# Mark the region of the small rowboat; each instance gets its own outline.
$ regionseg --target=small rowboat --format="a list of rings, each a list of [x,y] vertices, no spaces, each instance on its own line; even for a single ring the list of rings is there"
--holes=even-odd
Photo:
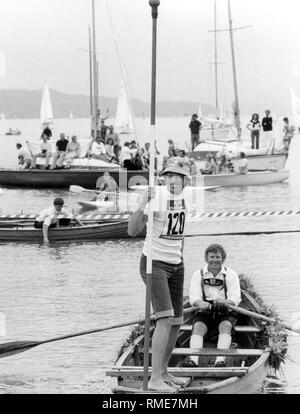
[[[106,239],[129,238],[127,231],[128,223],[127,221],[121,221],[119,222],[106,222],[98,224],[91,224],[80,226],[62,226],[58,228],[49,229],[49,241],[68,241],[75,242],[85,240]],[[41,229],[35,229],[32,223],[27,224],[25,223],[17,223],[12,225],[3,223],[0,227],[0,241],[8,241],[23,242],[27,241],[32,242],[43,242],[43,234]]]
[[[259,391],[271,368],[272,351],[269,346],[270,338],[265,324],[247,316],[239,314],[237,324],[234,329],[231,348],[226,350],[216,349],[217,335],[207,341],[201,351],[190,349],[189,344],[192,328],[193,313],[186,313],[185,319],[178,336],[177,342],[169,363],[169,372],[176,376],[187,379],[185,388],[178,389],[177,393],[206,394],[251,394]],[[117,378],[118,385],[111,390],[116,394],[148,393],[143,390],[143,372],[144,336],[140,335],[133,342],[121,355],[113,367],[105,375]],[[261,308],[248,292],[243,291],[241,307],[250,311],[261,312]],[[183,367],[185,361],[190,355],[199,355],[199,367]],[[226,356],[226,367],[213,367],[217,355]],[[151,338],[150,340],[150,361],[151,359]],[[151,327],[151,337],[155,328]],[[151,360],[149,365],[151,368]]]

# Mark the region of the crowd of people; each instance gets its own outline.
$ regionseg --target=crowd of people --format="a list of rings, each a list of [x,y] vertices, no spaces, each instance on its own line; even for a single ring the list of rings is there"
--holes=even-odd
[[[255,113],[252,116],[249,123],[247,124],[247,128],[251,133],[251,149],[270,148],[274,141],[273,128],[273,120],[270,110],[266,110],[263,118],[261,122],[260,121],[259,114]],[[282,140],[284,148],[284,151],[288,153],[291,141],[295,133],[295,126],[291,125],[289,119],[285,116],[283,119],[283,129],[282,127],[283,136]]]

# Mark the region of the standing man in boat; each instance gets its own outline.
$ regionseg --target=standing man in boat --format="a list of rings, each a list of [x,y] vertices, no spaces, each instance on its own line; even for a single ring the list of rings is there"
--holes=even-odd
[[[185,187],[190,179],[190,172],[189,165],[176,161],[173,157],[162,174],[165,178],[166,186],[161,186],[156,190],[152,189],[146,190],[141,199],[138,210],[131,216],[128,227],[128,233],[132,238],[139,234],[144,228],[148,220],[148,214],[150,207],[153,213],[152,260],[151,300],[157,321],[155,330],[152,339],[152,373],[147,389],[168,392],[172,391],[172,385],[179,385],[183,381],[170,375],[167,370],[169,360],[176,342],[178,332],[183,320],[183,293],[184,273],[183,252],[184,230],[188,199]],[[146,266],[148,246],[151,241],[147,232],[140,264],[140,271],[142,279],[146,283]]]
[[[200,141],[200,130],[202,125],[200,121],[196,118],[198,118],[197,114],[193,114],[189,127],[191,131],[191,141],[192,149],[193,151],[195,147],[199,145]]]
[[[202,350],[205,334],[213,332],[214,328],[218,328],[218,339],[217,348],[222,349],[226,349],[230,348],[231,342],[231,332],[236,323],[237,317],[236,313],[227,310],[224,305],[228,304],[238,306],[241,300],[241,295],[239,279],[237,273],[228,267],[224,267],[224,263],[226,258],[226,253],[223,247],[217,244],[212,244],[205,250],[205,257],[206,265],[194,273],[191,280],[189,296],[191,305],[199,310],[195,316],[192,334],[190,341],[190,348],[197,350]],[[194,367],[198,366],[198,356],[192,356],[184,365]],[[215,363],[215,367],[225,367],[225,357],[217,357]]]
[[[265,112],[265,116],[262,120],[262,127],[264,132],[263,136],[263,140],[262,147],[264,148],[268,148],[272,145],[271,144],[273,137],[273,120],[271,116],[270,117],[271,112],[270,110],[266,110]]]
[[[61,216],[69,219],[73,219],[82,227],[82,223],[75,217],[64,208],[64,202],[63,198],[57,197],[54,201],[52,206],[42,211],[36,219],[35,224],[34,222],[34,227],[38,229],[42,229],[44,242],[45,245],[49,244],[48,232],[49,228],[59,227],[59,216]]]

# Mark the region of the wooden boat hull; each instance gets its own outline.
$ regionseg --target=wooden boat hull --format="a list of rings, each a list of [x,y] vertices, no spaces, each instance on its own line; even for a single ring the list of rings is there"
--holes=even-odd
[[[67,227],[62,227],[51,229],[49,229],[49,241],[69,241],[74,242],[86,240],[107,239],[112,239],[125,238],[129,237],[127,231],[128,224],[125,220],[124,222],[105,223],[90,225]],[[21,224],[11,228],[0,227],[0,241],[29,242],[43,242],[43,235],[41,229],[36,229],[31,226],[29,227]]]
[[[216,342],[206,342],[205,348],[199,351],[199,367],[187,368],[183,365],[184,360],[189,354],[196,355],[194,350],[189,349],[189,341],[192,329],[193,314],[186,314],[184,323],[178,335],[176,347],[173,352],[169,365],[169,372],[176,376],[189,379],[185,388],[179,389],[177,393],[182,394],[251,394],[260,392],[264,381],[271,369],[269,362],[270,357],[269,338],[264,326],[252,318],[239,315],[238,322],[233,335],[233,339],[236,343],[235,347],[228,350],[216,350]],[[118,378],[118,386],[111,390],[117,394],[148,393],[142,389],[143,377],[143,360],[144,338],[141,333],[121,355],[114,366],[106,375]],[[258,312],[261,308],[248,293],[243,291],[242,296],[243,300],[241,306],[247,309]],[[216,355],[226,355],[226,368],[217,368],[213,366]],[[154,329],[152,326],[150,335],[151,337]]]
[[[280,171],[269,171],[249,172],[245,175],[237,174],[226,174],[204,175],[197,176],[192,178],[197,182],[197,185],[199,185],[203,182],[205,187],[208,186],[220,186],[224,187],[239,186],[253,186],[273,184],[283,182],[289,178],[289,170],[282,170]]]
[[[99,181],[105,172],[109,172],[112,178],[114,179],[121,190],[126,190],[130,187],[138,184],[147,185],[149,176],[149,172],[146,170],[135,171],[119,170],[114,169],[110,170],[106,169],[80,169],[58,170],[37,170],[0,169],[0,185],[17,187],[48,188],[67,188],[71,185],[75,184],[87,188],[96,188],[98,179]]]

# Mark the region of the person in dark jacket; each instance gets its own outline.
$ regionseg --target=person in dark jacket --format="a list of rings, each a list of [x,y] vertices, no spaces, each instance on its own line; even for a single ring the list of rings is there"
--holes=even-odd
[[[189,127],[191,131],[191,141],[192,149],[193,151],[195,147],[199,145],[200,141],[200,136],[201,122],[196,118],[198,118],[197,114],[194,114],[191,119],[191,121],[189,125]]]

